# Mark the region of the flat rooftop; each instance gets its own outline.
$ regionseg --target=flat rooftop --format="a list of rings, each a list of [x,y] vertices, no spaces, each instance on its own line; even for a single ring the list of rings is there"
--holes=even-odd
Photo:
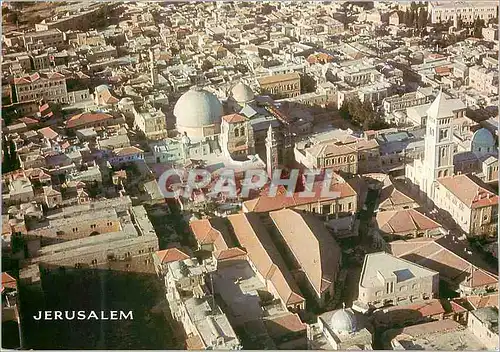
[[[366,254],[360,280],[360,286],[365,287],[378,287],[384,284],[380,279],[380,275],[385,278],[396,276],[397,282],[401,282],[412,279],[432,276],[438,273],[434,271],[415,264],[409,261],[403,260],[384,252]]]
[[[226,311],[230,317],[231,321],[236,325],[244,324],[246,322],[262,318],[263,312],[258,291],[267,291],[265,284],[257,277],[247,261],[240,261],[230,266],[225,266],[218,268],[217,272],[213,274],[214,284],[215,289],[220,295],[228,307]]]
[[[442,350],[446,351],[457,350],[484,350],[486,349],[482,342],[469,330],[453,320],[444,319],[443,320],[416,325],[396,330],[390,330],[386,333],[389,337],[388,341],[397,342],[406,350]]]

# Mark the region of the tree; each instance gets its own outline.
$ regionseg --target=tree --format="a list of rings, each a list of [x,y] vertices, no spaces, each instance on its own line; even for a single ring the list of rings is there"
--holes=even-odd
[[[406,12],[405,12],[401,10],[398,11],[399,22],[402,23],[406,23]]]
[[[339,110],[339,114],[341,117],[342,118],[346,120],[350,120],[351,118],[350,114],[349,113],[349,106],[348,101],[344,100],[342,105]]]
[[[426,27],[427,23],[427,11],[426,9],[422,7],[418,13],[417,26],[418,29],[422,29]]]
[[[316,90],[316,80],[312,77],[306,74],[305,74],[300,75],[301,94],[315,92]]]
[[[3,154],[2,163],[2,171],[5,173],[11,171],[10,168],[11,161],[10,154],[9,145],[5,137],[3,138],[2,147]]]
[[[209,61],[208,60],[204,60],[201,66],[202,71],[208,71],[213,68],[213,64]]]
[[[458,15],[457,22],[457,30],[461,30],[463,27],[463,21],[460,15]]]
[[[485,24],[485,23],[484,19],[479,19],[479,17],[476,17],[473,24],[473,36],[476,38],[482,38],[482,28],[484,28]]]
[[[16,170],[20,168],[20,162],[17,156],[15,143],[13,142],[15,141],[11,140],[9,146],[10,154],[10,158],[12,170]]]
[[[407,27],[414,27],[416,23],[416,14],[415,10],[409,9],[407,9],[406,14],[406,18],[405,23]]]

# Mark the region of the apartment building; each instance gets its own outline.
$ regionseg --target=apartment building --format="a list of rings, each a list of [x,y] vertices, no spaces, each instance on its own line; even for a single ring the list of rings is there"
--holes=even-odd
[[[24,76],[19,78],[15,78],[13,83],[17,98],[17,102],[25,102],[33,100],[39,100],[43,99],[47,101],[52,101],[60,103],[65,103],[67,100],[67,93],[66,80],[65,76],[57,72],[41,73],[38,72],[31,75]]]
[[[148,107],[142,110],[136,109],[134,106],[133,110],[134,118],[134,126],[138,129],[144,134],[147,139],[154,140],[158,140],[167,137],[166,116],[160,109],[156,109],[152,107]]]
[[[380,307],[392,304],[395,305],[408,304],[415,301],[431,299],[437,296],[439,289],[439,273],[406,260],[394,257],[390,254],[383,252],[366,254],[359,284],[359,293],[358,298],[355,304],[365,308],[374,307]]]
[[[276,97],[285,98],[294,97],[300,95],[301,91],[300,77],[299,73],[293,72],[294,73],[278,74],[270,76],[259,78],[258,81],[262,94],[270,94]]]
[[[27,51],[42,49],[49,47],[53,47],[58,48],[64,46],[64,35],[62,31],[58,29],[48,29],[50,30],[31,32],[26,33],[22,36],[24,45]]]
[[[486,22],[491,19],[497,17],[498,13],[498,1],[477,1],[467,0],[465,1],[430,1],[428,4],[428,13],[430,14],[431,22],[436,23],[445,22],[454,20],[457,15],[463,22],[472,23],[477,18],[482,19]]]
[[[482,66],[476,65],[469,68],[469,86],[475,89],[484,94],[489,95],[498,94],[498,68],[486,68]]]
[[[499,350],[498,318],[499,314],[497,307],[486,307],[478,309],[469,312],[468,317],[467,326],[478,339],[483,342],[486,348],[490,350]]]
[[[355,190],[352,186],[339,176],[335,175],[335,178],[329,186],[330,195],[322,192],[323,188],[323,181],[318,181],[313,184],[311,191],[314,195],[305,197],[300,195],[300,191],[295,193],[289,197],[284,189],[279,189],[274,197],[264,193],[259,197],[243,202],[242,208],[244,212],[251,212],[262,213],[287,208],[306,211],[313,213],[326,221],[352,216],[358,210],[358,196]]]
[[[494,24],[489,24],[489,26],[485,28],[482,29],[482,31],[483,39],[489,41],[498,41],[498,25]]]
[[[336,172],[351,174],[371,172],[376,172],[380,170],[380,150],[378,142],[375,139],[369,140],[351,135],[351,134],[339,132],[335,134],[313,137],[308,140],[296,143],[294,151],[296,161],[310,169],[330,169]]]
[[[403,111],[410,107],[427,104],[430,103],[433,98],[432,91],[427,88],[419,88],[416,92],[412,92],[403,94],[402,96],[396,95],[385,98],[382,103],[384,111],[387,114],[392,113],[398,111]]]
[[[478,235],[494,235],[498,222],[498,195],[489,190],[485,184],[476,177],[471,175],[462,174],[437,179],[436,197],[434,201],[437,207],[447,210],[464,232],[471,236]]]

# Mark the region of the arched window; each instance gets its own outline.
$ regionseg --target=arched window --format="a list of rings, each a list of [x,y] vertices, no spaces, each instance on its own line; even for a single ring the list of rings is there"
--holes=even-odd
[[[447,177],[448,175],[448,170],[444,170],[444,177]]]
[[[245,128],[243,127],[241,127],[240,131],[240,135],[243,136],[245,136]]]
[[[237,128],[235,128],[234,133],[235,137],[239,137],[239,129]]]
[[[442,176],[442,171],[440,171],[442,170],[438,171],[438,178],[441,178]]]

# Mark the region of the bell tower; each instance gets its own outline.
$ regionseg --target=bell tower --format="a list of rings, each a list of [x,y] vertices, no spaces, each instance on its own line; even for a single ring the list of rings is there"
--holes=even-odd
[[[434,196],[432,184],[439,178],[453,175],[454,166],[453,161],[454,148],[452,124],[451,123],[455,116],[455,113],[449,103],[443,95],[441,90],[438,95],[427,111],[427,116],[425,143],[424,169],[426,174],[424,189],[432,200]]]
[[[159,82],[158,77],[158,71],[155,64],[154,59],[154,53],[152,49],[149,49],[149,55],[150,75],[151,83],[153,86],[157,86]]]
[[[278,168],[278,146],[275,134],[270,123],[267,133],[267,136],[265,141],[266,151],[266,163],[268,176],[272,179],[272,175],[274,170]]]

